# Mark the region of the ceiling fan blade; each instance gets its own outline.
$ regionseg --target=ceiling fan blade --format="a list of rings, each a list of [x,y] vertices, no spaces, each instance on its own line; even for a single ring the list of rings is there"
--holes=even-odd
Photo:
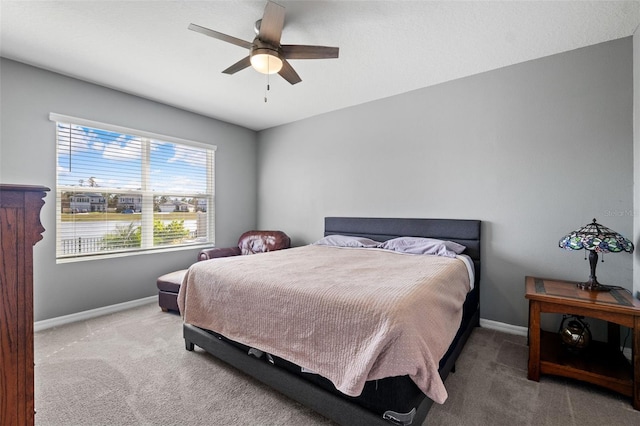
[[[319,59],[338,58],[339,54],[339,48],[337,47],[316,46],[300,45],[282,45],[281,47],[286,59]]]
[[[291,84],[293,85],[298,83],[302,81],[300,77],[289,63],[289,62],[283,59],[283,64],[282,69],[277,73],[281,76]]]
[[[188,29],[209,36],[247,49],[251,49],[252,43],[241,39],[218,32],[192,23],[188,27]]]
[[[285,9],[284,7],[276,3],[269,1],[266,6],[260,25],[258,36],[258,38],[264,42],[271,44],[277,47],[280,43],[282,31],[284,25]]]
[[[250,56],[247,56],[229,67],[223,71],[222,72],[226,74],[233,74],[237,72],[250,66],[251,65],[250,60]]]

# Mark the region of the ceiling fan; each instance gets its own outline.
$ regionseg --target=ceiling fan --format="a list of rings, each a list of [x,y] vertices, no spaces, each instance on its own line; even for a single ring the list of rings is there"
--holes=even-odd
[[[191,23],[187,29],[245,48],[250,51],[249,55],[221,72],[228,74],[232,74],[251,66],[259,72],[265,74],[272,74],[277,73],[292,85],[302,81],[287,59],[315,59],[338,58],[339,48],[335,47],[300,45],[281,45],[280,41],[284,24],[285,7],[268,0],[262,19],[255,22],[256,36],[252,42],[247,41],[231,36]]]

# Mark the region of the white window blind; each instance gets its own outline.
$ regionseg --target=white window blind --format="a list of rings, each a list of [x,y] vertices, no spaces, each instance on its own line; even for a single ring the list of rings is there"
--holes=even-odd
[[[214,241],[214,146],[51,113],[50,119],[56,122],[57,156],[57,259],[63,259],[209,243]]]

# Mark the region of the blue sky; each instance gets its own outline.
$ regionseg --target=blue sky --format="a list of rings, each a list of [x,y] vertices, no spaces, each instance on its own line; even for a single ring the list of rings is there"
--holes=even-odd
[[[99,188],[135,190],[141,188],[142,150],[147,140],[137,137],[87,127],[58,123],[58,185],[81,187],[89,187],[90,177]],[[150,186],[155,192],[172,194],[189,193],[204,193],[206,189],[206,150],[167,142],[150,140],[150,161],[149,178]]]

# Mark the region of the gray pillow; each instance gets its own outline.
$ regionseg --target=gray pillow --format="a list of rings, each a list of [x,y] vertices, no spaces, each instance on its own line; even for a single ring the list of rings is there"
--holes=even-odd
[[[350,247],[373,248],[377,247],[381,243],[364,237],[360,237],[340,235],[329,235],[314,243],[314,245],[320,245],[340,247]]]
[[[404,253],[433,255],[449,257],[454,257],[464,251],[466,247],[460,244],[450,241],[446,241],[435,239],[416,237],[401,237],[389,240],[382,243],[378,246],[380,248]]]

